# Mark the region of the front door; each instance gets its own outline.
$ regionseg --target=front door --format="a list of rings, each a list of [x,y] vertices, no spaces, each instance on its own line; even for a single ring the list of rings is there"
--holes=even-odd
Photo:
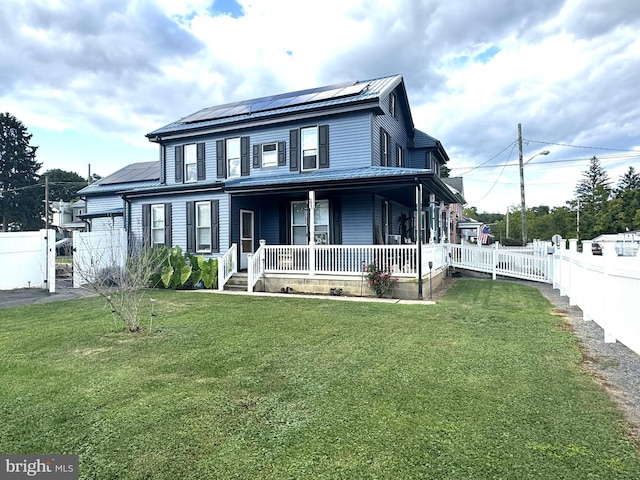
[[[254,212],[250,210],[240,210],[240,269],[243,270],[247,269],[248,265],[248,254],[254,253]]]

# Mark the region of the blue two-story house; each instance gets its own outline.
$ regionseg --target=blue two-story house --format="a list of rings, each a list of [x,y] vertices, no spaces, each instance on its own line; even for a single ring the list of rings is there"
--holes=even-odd
[[[415,128],[402,76],[396,75],[377,79],[344,83],[206,108],[147,134],[148,139],[159,146],[159,161],[132,165],[80,191],[87,201],[87,218],[95,223],[93,228],[118,225],[128,230],[130,245],[178,245],[189,252],[222,258],[234,270],[248,270],[251,284],[260,276],[263,290],[280,290],[285,285],[296,290],[309,290],[310,277],[327,276],[319,289],[325,290],[327,281],[339,287],[350,277],[361,282],[362,265],[373,261],[390,268],[401,277],[420,278],[429,272],[421,268],[421,247],[448,239],[448,204],[460,201],[439,176],[441,166],[449,160],[440,142]]]

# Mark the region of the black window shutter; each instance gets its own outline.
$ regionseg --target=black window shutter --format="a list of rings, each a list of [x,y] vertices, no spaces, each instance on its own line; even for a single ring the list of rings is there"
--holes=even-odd
[[[151,204],[143,204],[142,207],[142,229],[143,247],[147,247],[151,246]]]
[[[300,159],[299,146],[299,129],[295,129],[290,131],[290,171],[299,171],[299,163]]]
[[[216,140],[216,150],[217,172],[217,178],[226,178],[226,169],[225,140]]]
[[[286,152],[285,154],[286,146],[286,142],[282,141],[278,142],[277,146],[278,156],[278,166],[285,166],[286,164]]]
[[[175,146],[175,183],[182,183],[183,181],[184,164],[183,153],[183,146]]]
[[[341,210],[341,206],[340,199],[336,198],[331,200],[332,210],[332,244],[342,244],[342,229]]]
[[[159,179],[161,184],[165,184],[166,182],[166,147],[165,145],[161,145],[160,150],[160,177]]]
[[[205,143],[197,143],[197,180],[205,180],[206,176],[205,161]]]
[[[329,168],[329,125],[321,125],[318,129],[319,163],[319,168]]]
[[[191,201],[186,202],[186,244],[187,252],[193,253],[195,250],[195,202]]]
[[[167,202],[164,206],[165,220],[164,232],[164,236],[165,246],[172,248],[172,204]]]
[[[286,245],[290,244],[290,233],[291,211],[291,204],[287,201],[280,201],[279,210],[279,240],[280,244]]]
[[[217,253],[220,251],[219,238],[219,201],[214,199],[211,203],[211,244],[212,252]]]
[[[250,141],[249,137],[240,137],[240,152],[241,172],[241,176],[246,176],[250,175]]]
[[[261,166],[261,145],[257,144],[253,144],[253,168],[260,168]]]

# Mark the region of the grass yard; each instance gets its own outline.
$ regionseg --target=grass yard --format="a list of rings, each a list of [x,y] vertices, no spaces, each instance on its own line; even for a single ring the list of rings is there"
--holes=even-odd
[[[560,327],[562,320],[551,314],[551,306],[536,289],[514,284],[461,279],[436,306],[346,302],[317,299],[247,297],[195,292],[154,292],[156,316],[149,334],[118,333],[101,301],[96,298],[0,310],[0,453],[78,453],[82,479],[513,479],[640,479],[640,458],[622,416],[593,378],[579,368],[581,358],[576,339]]]

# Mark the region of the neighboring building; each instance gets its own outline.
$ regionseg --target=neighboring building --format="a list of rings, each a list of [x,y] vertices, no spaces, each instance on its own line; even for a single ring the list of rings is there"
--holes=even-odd
[[[73,231],[85,231],[87,224],[81,220],[86,208],[86,202],[83,200],[70,201],[72,202],[57,201],[51,202],[51,226],[55,228],[62,237],[70,237]]]
[[[469,222],[464,216],[464,207],[466,204],[464,197],[463,177],[449,177],[447,178],[442,178],[443,182],[449,187],[456,197],[457,201],[448,205],[449,235],[450,233],[449,243],[460,244],[462,239],[468,240],[469,235],[465,236],[463,230],[460,225],[464,222]]]
[[[237,244],[239,268],[246,268],[248,255],[254,253],[261,238],[269,245],[376,245],[415,244],[417,240],[416,213],[420,209],[423,222],[422,242],[442,242],[450,237],[449,205],[463,201],[461,192],[453,190],[439,178],[441,166],[449,160],[441,143],[414,127],[403,78],[396,75],[383,78],[339,84],[206,108],[149,133],[147,137],[159,146],[159,161],[132,165],[81,190],[87,202],[86,218],[94,229],[124,227],[129,233],[130,242],[140,245],[179,245],[186,251],[217,257],[226,252],[232,244]]]

